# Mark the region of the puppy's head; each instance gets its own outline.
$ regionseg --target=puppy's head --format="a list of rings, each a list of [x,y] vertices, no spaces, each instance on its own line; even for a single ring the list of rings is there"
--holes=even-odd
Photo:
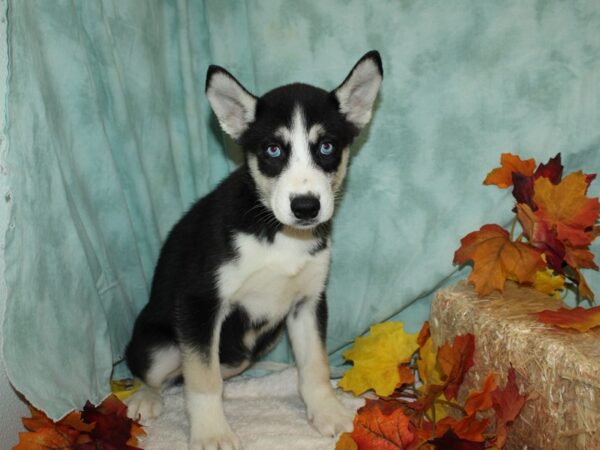
[[[381,59],[378,52],[372,50],[360,59],[339,87],[330,92],[308,85],[298,83],[276,88],[259,98],[247,91],[229,72],[218,66],[211,66],[208,71],[206,86],[207,96],[222,128],[243,147],[250,172],[256,184],[261,201],[270,209],[281,223],[296,228],[310,228],[332,219],[335,197],[345,176],[349,157],[349,146],[356,135],[370,121],[373,105],[383,78]]]

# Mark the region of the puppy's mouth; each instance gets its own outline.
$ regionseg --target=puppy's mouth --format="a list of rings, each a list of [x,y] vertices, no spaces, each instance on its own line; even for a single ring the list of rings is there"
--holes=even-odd
[[[301,220],[296,220],[292,226],[295,228],[302,229],[311,229],[319,225],[320,221],[316,219],[303,219]]]

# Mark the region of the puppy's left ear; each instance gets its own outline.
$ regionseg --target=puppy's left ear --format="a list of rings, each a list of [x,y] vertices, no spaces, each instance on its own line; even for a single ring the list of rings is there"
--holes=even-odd
[[[254,121],[255,115],[257,98],[248,91],[227,71],[219,66],[211,65],[208,70],[206,81],[206,94],[212,108],[216,115],[223,130],[227,133],[234,139],[238,139],[247,128],[250,123]]]
[[[360,129],[366,125],[371,119],[373,105],[383,79],[383,71],[382,64],[379,52],[375,51],[370,51],[363,56],[356,64],[349,74],[339,87],[332,91],[339,103],[341,112],[345,115],[347,120]]]

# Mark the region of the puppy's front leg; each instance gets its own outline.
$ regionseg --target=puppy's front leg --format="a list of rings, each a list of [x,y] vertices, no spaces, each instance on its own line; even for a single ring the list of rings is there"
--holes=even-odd
[[[182,350],[182,367],[185,384],[185,397],[190,420],[190,450],[237,450],[241,448],[238,438],[232,431],[226,420],[223,408],[222,399],[223,382],[220,371],[219,354],[218,355],[221,322],[214,327],[208,351],[185,345]]]
[[[319,298],[311,299],[298,305],[289,315],[287,319],[288,332],[291,342],[299,374],[299,390],[306,405],[309,419],[321,434],[331,436],[344,431],[352,431],[353,425],[353,414],[339,402],[330,383],[330,374],[325,344],[327,313],[327,307],[324,292]]]

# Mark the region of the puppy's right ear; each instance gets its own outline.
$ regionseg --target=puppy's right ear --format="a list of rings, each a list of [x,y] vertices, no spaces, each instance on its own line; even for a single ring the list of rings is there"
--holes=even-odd
[[[254,122],[257,98],[245,89],[231,74],[221,67],[213,65],[208,68],[206,83],[206,95],[214,111],[223,130],[227,133],[234,139],[238,139],[252,121]]]

